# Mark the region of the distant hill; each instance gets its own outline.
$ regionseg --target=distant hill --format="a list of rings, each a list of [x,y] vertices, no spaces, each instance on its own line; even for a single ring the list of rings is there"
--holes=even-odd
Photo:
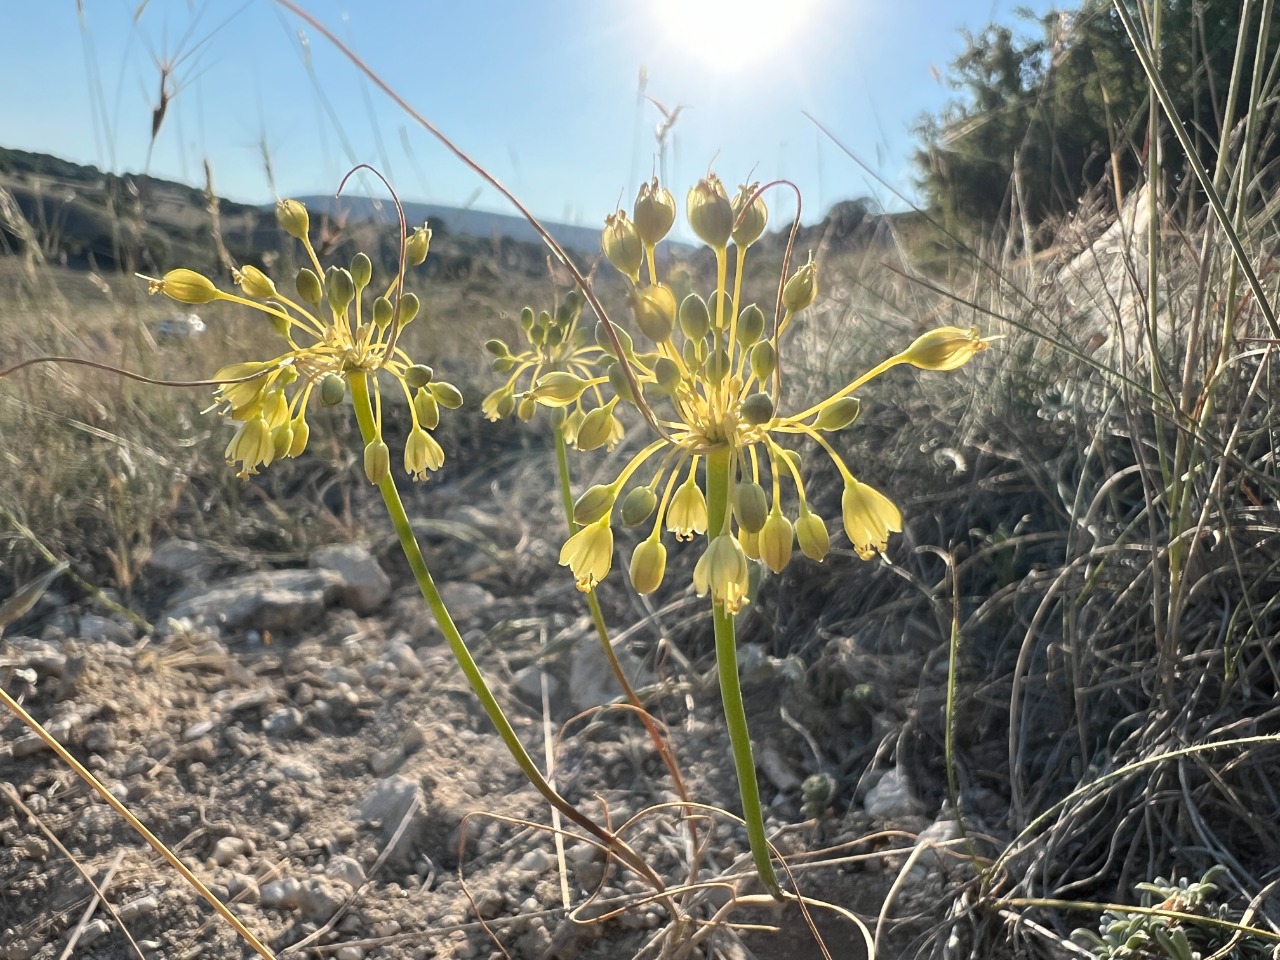
[[[441,226],[448,234],[486,238],[501,237],[521,242],[542,243],[541,237],[523,217],[479,210],[408,201],[403,203],[405,215],[410,229],[427,220],[435,231]],[[398,221],[394,204],[387,200],[355,196],[310,195],[298,197],[312,212],[322,211],[335,218],[345,215],[349,222],[368,221],[393,224]],[[603,216],[600,228],[546,222],[542,225],[566,249],[592,257],[599,251]]]

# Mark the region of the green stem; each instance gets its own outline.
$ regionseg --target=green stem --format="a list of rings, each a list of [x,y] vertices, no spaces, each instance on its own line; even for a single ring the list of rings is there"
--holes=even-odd
[[[667,742],[642,704],[617,657],[609,637],[607,625],[595,591],[591,589],[585,593],[592,621],[603,651],[616,680],[628,701],[638,715],[669,773],[682,801],[689,802],[687,790],[678,766]],[[553,431],[555,438],[561,495],[570,537],[577,532],[578,526],[573,519],[573,506],[566,444],[562,430],[563,412],[558,410],[559,416],[553,418]],[[696,830],[693,835],[696,843]]]
[[[766,836],[759,790],[738,670],[734,618],[722,604],[713,601],[713,615],[717,668],[723,706],[751,851],[761,881],[776,900],[783,900],[784,896],[772,865],[769,844]],[[732,448],[723,445],[706,454],[707,472],[708,543],[725,530],[732,465]]]
[[[449,647],[478,700],[518,766],[538,792],[567,818],[591,834],[607,849],[661,891],[665,887],[657,874],[628,846],[614,835],[577,810],[552,787],[529,755],[490,688],[450,615],[429,571],[392,476],[388,475],[377,485],[414,577]],[[348,381],[361,434],[366,444],[378,438],[366,375],[353,375]]]

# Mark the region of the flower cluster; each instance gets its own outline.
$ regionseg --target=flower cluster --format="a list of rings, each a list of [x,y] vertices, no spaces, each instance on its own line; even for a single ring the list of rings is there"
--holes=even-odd
[[[377,435],[364,448],[364,467],[370,482],[378,483],[390,473],[390,451],[382,436],[382,398],[378,373],[388,374],[402,391],[409,408],[412,424],[404,449],[404,469],[418,481],[442,466],[444,452],[431,433],[439,423],[440,407],[457,408],[463,396],[453,384],[435,380],[431,367],[413,361],[397,343],[402,329],[416,317],[421,306],[416,294],[402,292],[402,270],[378,296],[372,296],[373,263],[365,253],[356,253],[348,268],[332,266],[325,272],[309,239],[309,219],[305,206],[296,200],[279,201],[275,213],[282,228],[302,243],[312,266],[300,268],[295,279],[297,302],[279,290],[273,280],[255,266],[245,266],[233,275],[242,295],[220,291],[207,277],[187,269],[172,270],[160,279],[148,278],[150,291],[189,305],[228,300],[262,312],[289,349],[269,360],[235,363],[217,371],[216,407],[239,426],[224,452],[229,465],[239,464],[239,476],[248,476],[277,459],[300,456],[308,442],[307,406],[314,395],[326,407],[342,403],[350,387],[372,391]],[[425,262],[431,233],[424,224],[404,242],[405,267]]]
[[[592,376],[584,359],[572,371],[548,373],[535,380],[525,399],[552,405],[576,404],[587,390],[610,389],[614,395],[597,410],[628,402],[643,408],[661,435],[631,458],[612,482],[591,487],[575,503],[574,520],[583,526],[564,545],[560,557],[584,591],[603,579],[612,565],[614,509],[627,526],[649,525],[650,531],[634,550],[628,570],[635,589],[648,594],[662,582],[666,565],[665,531],[684,541],[705,534],[709,541],[693,572],[695,588],[732,612],[746,604],[751,561],[761,561],[776,573],[790,562],[796,543],[806,556],[821,562],[831,546],[826,523],[807,503],[799,456],[788,442],[805,437],[828,453],[843,479],[842,522],[856,553],[865,560],[886,549],[890,535],[902,529],[900,512],[888,497],[855,477],[828,438],[856,421],[860,404],[853,392],[899,363],[930,370],[954,370],[989,345],[976,330],[945,327],[927,332],[908,347],[814,405],[793,414],[780,412],[779,344],[796,316],[816,300],[819,278],[812,257],[785,281],[773,323],[756,303],[741,304],[744,264],[748,249],[764,232],[769,214],[757,185],[742,186],[732,200],[713,174],[689,190],[686,212],[690,228],[715,254],[717,280],[709,298],[692,292],[681,301],[657,275],[653,250],[675,222],[674,197],[655,180],[642,186],[630,218],[621,210],[607,219],[601,243],[606,257],[629,281],[628,301],[636,328],[654,348],[644,353],[618,328],[619,351],[606,338],[597,335],[599,375]],[[784,486],[793,487],[797,506],[793,513],[785,507]],[[729,249],[735,250],[732,284],[729,280]]]

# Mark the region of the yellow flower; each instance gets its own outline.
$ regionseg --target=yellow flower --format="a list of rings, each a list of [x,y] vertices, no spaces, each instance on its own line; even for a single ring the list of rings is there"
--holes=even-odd
[[[416,480],[426,480],[428,472],[439,470],[445,459],[444,453],[438,442],[423,428],[419,427],[411,431],[406,441],[404,456],[405,470]]]
[[[689,479],[676,491],[666,514],[666,526],[681,540],[691,540],[695,534],[706,533],[708,523],[707,506],[704,494],[691,473]]]
[[[842,496],[842,517],[845,530],[859,557],[864,560],[870,559],[875,553],[884,551],[887,546],[889,534],[903,530],[901,516],[896,506],[880,492],[869,486],[849,477]]]
[[[584,592],[591,590],[606,576],[611,566],[613,550],[613,533],[606,516],[602,520],[584,527],[568,539],[562,547],[559,558],[559,564],[570,568],[579,589]]]
[[[149,279],[149,294],[160,292],[179,302],[190,304],[204,304],[219,298],[221,294],[210,280],[197,272],[184,268],[179,268],[170,271],[160,280]]]
[[[243,477],[256,473],[259,465],[267,467],[275,457],[275,448],[270,425],[262,416],[249,419],[241,423],[225,451],[225,457],[228,463],[232,465],[238,461],[242,464],[237,474]]]
[[[640,542],[634,550],[629,567],[629,573],[634,589],[641,595],[652,593],[661,583],[665,574],[666,558],[666,549],[659,539],[651,537]]]
[[[918,368],[937,371],[950,371],[962,366],[976,354],[989,348],[990,340],[982,338],[977,327],[967,329],[951,326],[944,326],[927,332],[916,339],[907,350],[900,354],[902,360]]]
[[[828,531],[822,518],[808,510],[807,505],[802,505],[800,515],[795,524],[796,538],[803,553],[811,559],[821,562],[828,552],[830,543]]]
[[[728,613],[736,613],[746,604],[749,587],[749,571],[748,560],[736,537],[726,533],[714,538],[695,566],[693,574],[693,582],[697,595],[701,597],[710,592],[714,601],[723,605]]]
[[[791,523],[775,506],[759,533],[759,546],[760,558],[774,573],[778,573],[787,566],[793,553],[794,531]]]

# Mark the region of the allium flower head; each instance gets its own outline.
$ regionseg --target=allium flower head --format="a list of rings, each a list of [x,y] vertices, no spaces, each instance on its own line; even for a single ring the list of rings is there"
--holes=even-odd
[[[707,297],[691,292],[679,303],[656,269],[652,237],[665,233],[670,194],[655,181],[642,187],[633,222],[619,211],[608,219],[602,240],[606,256],[626,279],[636,341],[616,326],[621,351],[598,328],[594,346],[545,314],[536,321],[528,310],[522,322],[534,349],[517,357],[491,346],[500,364],[514,370],[508,384],[486,401],[486,406],[510,405],[515,378],[529,371],[533,380],[521,397],[548,407],[575,408],[565,422],[580,449],[591,449],[616,439],[618,406],[636,405],[661,436],[631,458],[613,482],[590,488],[574,510],[588,526],[568,540],[560,557],[584,589],[605,576],[605,535],[617,504],[626,525],[651,524],[649,534],[634,551],[629,571],[635,589],[646,594],[657,588],[667,568],[663,532],[683,541],[706,535],[708,542],[692,576],[696,589],[732,613],[748,601],[750,562],[756,559],[778,573],[790,563],[796,544],[811,560],[822,561],[831,547],[826,524],[807,501],[796,440],[810,440],[831,458],[843,480],[842,522],[854,551],[864,560],[886,551],[891,534],[902,531],[901,513],[888,497],[855,477],[833,444],[833,436],[856,422],[861,408],[854,392],[891,368],[904,364],[927,370],[954,370],[990,345],[977,331],[946,327],[926,332],[907,348],[806,409],[795,412],[781,409],[780,359],[785,336],[795,316],[815,302],[819,292],[818,266],[811,257],[790,274],[766,304],[781,303],[774,317],[758,304],[743,302],[744,264],[748,248],[765,232],[768,212],[757,186],[743,186],[731,201],[718,178],[711,174],[688,191],[687,216],[693,232],[712,248],[717,278]],[[585,395],[596,401],[590,412],[580,409]],[[573,299],[574,321],[582,300]]]
[[[456,386],[436,379],[430,367],[416,363],[399,344],[400,333],[421,308],[417,295],[402,292],[401,275],[394,276],[379,295],[372,287],[373,267],[368,255],[357,253],[348,267],[323,268],[309,239],[309,220],[305,206],[294,199],[279,202],[276,216],[283,230],[301,241],[312,266],[300,269],[294,284],[299,302],[292,301],[263,270],[247,265],[232,275],[241,293],[222,292],[210,279],[188,269],[175,269],[159,279],[149,278],[149,293],[162,293],[185,304],[228,300],[264,313],[274,334],[283,340],[287,349],[268,360],[233,363],[217,372],[216,408],[238,425],[226,449],[226,458],[245,477],[277,459],[301,455],[311,434],[305,416],[312,395],[329,407],[343,402],[354,379],[372,393],[378,437],[364,451],[365,471],[371,482],[378,482],[390,472],[390,450],[382,439],[382,381],[394,382],[409,408],[412,426],[405,446],[404,469],[417,480],[442,466],[444,453],[428,432],[437,426],[439,407],[454,408],[462,402]],[[405,264],[415,265],[425,260],[431,233],[425,225],[405,239]]]

